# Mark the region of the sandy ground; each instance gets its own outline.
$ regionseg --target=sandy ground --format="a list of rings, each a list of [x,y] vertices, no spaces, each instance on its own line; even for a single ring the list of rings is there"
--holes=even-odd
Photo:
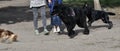
[[[25,6],[14,7],[7,7],[11,4],[6,5],[1,3],[4,3],[9,2],[7,1],[0,1],[0,5],[4,5],[4,7],[0,7],[0,28],[7,29],[5,30],[10,30],[18,35],[18,40],[20,41],[16,42],[15,42],[11,44],[0,43],[0,51],[119,51],[120,49],[120,23],[119,14],[118,14],[115,16],[111,16],[110,20],[113,21],[114,26],[113,27],[113,28],[109,30],[109,29],[106,28],[107,25],[103,23],[102,22],[101,20],[94,22],[92,27],[90,27],[90,35],[85,35],[82,33],[83,29],[82,28],[78,28],[76,25],[75,30],[78,34],[75,38],[71,39],[66,35],[67,33],[66,29],[64,29],[65,33],[64,33],[60,35],[59,35],[56,33],[52,33],[52,32],[48,35],[41,34],[39,35],[35,35],[34,33],[33,26],[32,13],[28,6],[28,4],[23,5]],[[41,19],[39,17],[39,23],[40,31],[42,31]],[[49,30],[50,19],[51,18],[47,17],[47,22],[48,28]],[[12,4],[11,6],[13,5],[17,5],[18,4],[19,6],[18,2],[17,4]],[[12,1],[8,1],[10,2],[12,2]],[[16,3],[15,1],[14,3]],[[112,11],[114,11],[113,9]]]

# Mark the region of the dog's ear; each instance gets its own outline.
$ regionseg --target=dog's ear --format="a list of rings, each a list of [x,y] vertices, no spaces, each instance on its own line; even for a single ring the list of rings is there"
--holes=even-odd
[[[58,4],[53,7],[56,9],[60,9],[65,5],[61,4]]]
[[[9,36],[13,34],[14,34],[14,33],[8,30],[4,30],[4,34]]]
[[[84,9],[84,7],[88,7],[89,4],[86,2],[84,2],[83,7]]]
[[[12,31],[6,30],[9,34],[14,34]]]
[[[0,33],[2,33],[4,30],[5,29],[0,29]]]
[[[63,8],[62,5],[58,4],[60,5],[55,5],[53,9],[53,13],[54,11],[57,12],[61,12],[62,8]]]
[[[4,30],[5,29],[0,29],[0,39],[2,37],[2,33]]]

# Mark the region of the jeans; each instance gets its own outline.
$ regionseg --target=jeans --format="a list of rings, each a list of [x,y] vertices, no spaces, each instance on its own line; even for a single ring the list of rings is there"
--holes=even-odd
[[[42,7],[34,7],[32,8],[33,14],[33,19],[34,23],[33,21],[34,25],[34,29],[37,30],[38,28],[38,14],[40,13],[42,21],[42,23],[45,30],[46,28],[46,12],[45,8],[46,10],[45,6],[40,6]]]
[[[54,26],[61,26],[62,25],[61,20],[59,17],[60,16],[55,15],[51,17],[51,24]]]

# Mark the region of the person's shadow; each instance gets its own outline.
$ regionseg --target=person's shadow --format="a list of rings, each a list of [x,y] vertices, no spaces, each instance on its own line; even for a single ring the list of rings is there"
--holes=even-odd
[[[8,7],[0,8],[0,25],[3,24],[13,24],[21,22],[26,22],[33,21],[32,11],[28,11],[31,9],[29,7],[25,6],[20,6],[22,7],[18,6],[20,7],[14,7],[10,6]]]
[[[63,23],[60,27],[61,31],[57,33],[59,34],[57,35],[67,35],[67,32],[64,31],[65,27],[65,25]],[[47,25],[47,30],[50,32],[54,31],[52,30],[53,26],[51,25]],[[44,28],[43,27],[39,27],[39,31],[41,34],[44,30]],[[44,35],[48,35],[50,34],[46,34]]]

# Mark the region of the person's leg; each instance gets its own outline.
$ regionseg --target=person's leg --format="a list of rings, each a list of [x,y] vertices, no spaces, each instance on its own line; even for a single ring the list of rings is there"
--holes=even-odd
[[[53,17],[55,16],[51,15],[53,11],[54,3],[51,3],[50,6],[52,6],[48,8],[50,8],[50,13],[51,21],[51,25],[55,24],[53,22]]]
[[[57,19],[53,16],[51,16],[51,23],[52,29],[55,34],[56,30],[56,28],[55,21],[56,23],[55,19]]]
[[[60,17],[56,15],[57,19],[57,24],[56,22],[57,26],[57,32],[60,32],[61,30],[60,26],[62,25]]]
[[[33,14],[33,22],[36,35],[37,34],[39,34],[38,27],[38,9],[36,8],[32,8]]]
[[[46,24],[47,19],[46,21],[46,12],[45,8],[46,10],[45,6],[41,6],[43,7],[40,7],[40,11],[39,9],[41,16],[43,27],[45,32],[48,32]]]
[[[54,15],[51,17],[51,22],[52,24],[50,25],[53,25],[53,32],[60,32],[61,31],[60,26],[62,25],[61,20],[59,17],[60,16]],[[56,27],[56,31],[54,31],[55,29]],[[55,27],[54,28],[54,26],[55,26]]]

